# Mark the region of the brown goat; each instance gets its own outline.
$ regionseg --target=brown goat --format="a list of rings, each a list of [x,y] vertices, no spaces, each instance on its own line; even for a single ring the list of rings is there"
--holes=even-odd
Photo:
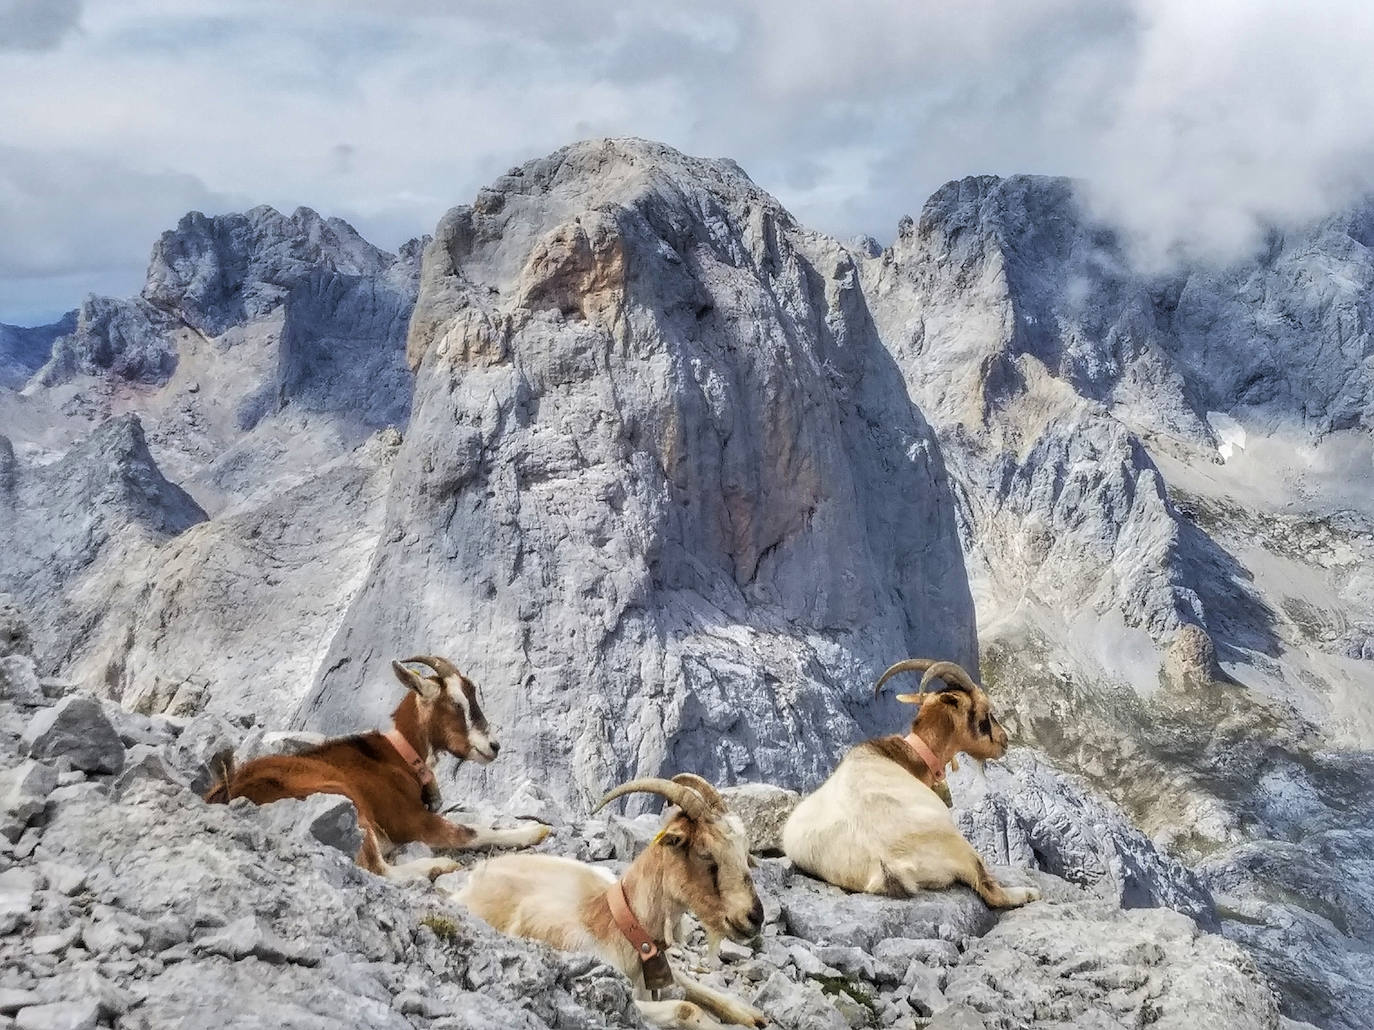
[[[487,764],[500,752],[479,705],[476,686],[445,658],[422,656],[392,663],[393,672],[410,691],[393,713],[393,729],[329,740],[298,755],[268,755],[228,770],[205,795],[206,802],[223,803],[240,796],[261,804],[320,793],[344,795],[354,803],[364,838],[355,860],[372,873],[398,879],[424,875],[432,878],[459,868],[451,859],[423,859],[400,866],[389,865],[385,857],[402,845],[418,841],[436,849],[463,849],[487,846],[520,846],[537,844],[549,834],[546,825],[504,830],[456,825],[434,812],[440,800],[431,767],[441,752]],[[428,666],[434,674],[420,674],[407,667],[410,662]]]

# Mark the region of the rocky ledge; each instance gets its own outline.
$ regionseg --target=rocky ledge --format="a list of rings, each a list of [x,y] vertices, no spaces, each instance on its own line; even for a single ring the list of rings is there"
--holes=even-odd
[[[0,657],[0,1028],[319,1027],[610,1027],[639,1025],[626,982],[599,963],[501,937],[454,905],[444,887],[456,886],[463,872],[430,884],[394,886],[358,869],[349,858],[359,838],[351,804],[329,796],[265,806],[208,806],[197,797],[217,756],[233,749],[239,758],[299,743],[296,737],[204,715],[190,720],[139,715],[39,678],[29,657]],[[1102,828],[1113,816],[1106,808],[1045,810],[1045,822],[1065,831],[1055,860],[1078,884],[1030,867],[1000,869],[1007,880],[1036,879],[1047,899],[1009,914],[994,914],[963,888],[899,900],[843,893],[802,875],[768,851],[794,794],[761,784],[731,791],[762,853],[757,876],[767,915],[765,931],[752,949],[725,945],[719,960],[706,961],[700,930],[674,952],[675,961],[754,1002],[783,1028],[926,1027],[949,1030],[1073,1027],[1277,1028],[1282,1024],[1273,990],[1239,947],[1202,929],[1194,918],[1167,908],[1122,909],[1132,869],[1204,921],[1210,917],[1206,892],[1167,867],[1139,835],[1128,840]],[[555,828],[542,848],[621,868],[656,829],[656,815],[566,821],[557,804],[528,782],[500,809],[475,812],[482,819],[540,818]],[[960,816],[989,859],[1013,860],[1046,848],[1013,809],[987,801],[1000,786],[1068,797],[1052,771],[1013,763],[962,789],[976,805]]]

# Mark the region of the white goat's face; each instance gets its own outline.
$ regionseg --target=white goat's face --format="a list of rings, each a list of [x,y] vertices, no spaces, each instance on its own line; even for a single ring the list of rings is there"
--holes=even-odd
[[[417,694],[422,717],[429,727],[429,745],[437,751],[445,751],[462,760],[473,760],[487,765],[497,757],[500,746],[493,736],[480,704],[478,687],[455,668],[443,675],[420,673],[399,663],[392,663],[398,679]]]
[[[680,812],[672,817],[660,835],[658,845],[668,849],[667,859],[670,873],[664,880],[675,900],[694,914],[708,929],[738,942],[749,941],[761,931],[763,920],[763,908],[752,879],[746,831],[738,817],[727,812],[720,812],[708,819],[694,820]]]

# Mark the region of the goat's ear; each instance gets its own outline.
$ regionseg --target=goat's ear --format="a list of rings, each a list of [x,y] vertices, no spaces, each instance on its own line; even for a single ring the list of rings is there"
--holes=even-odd
[[[957,691],[947,691],[939,694],[940,700],[944,703],[954,707],[959,707],[965,695]]]
[[[403,685],[417,693],[422,699],[431,700],[437,698],[441,690],[440,685],[435,681],[420,675],[398,661],[392,661],[392,668],[398,679]]]
[[[677,848],[683,848],[688,845],[690,838],[684,827],[675,822],[660,831],[655,840],[667,846]]]

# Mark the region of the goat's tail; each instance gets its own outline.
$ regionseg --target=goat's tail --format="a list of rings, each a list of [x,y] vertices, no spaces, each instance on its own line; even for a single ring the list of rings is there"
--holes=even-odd
[[[215,768],[216,778],[214,783],[204,796],[204,802],[215,804],[226,804],[231,800],[230,787],[235,771],[235,765],[232,751],[227,750],[212,759],[212,764]]]

